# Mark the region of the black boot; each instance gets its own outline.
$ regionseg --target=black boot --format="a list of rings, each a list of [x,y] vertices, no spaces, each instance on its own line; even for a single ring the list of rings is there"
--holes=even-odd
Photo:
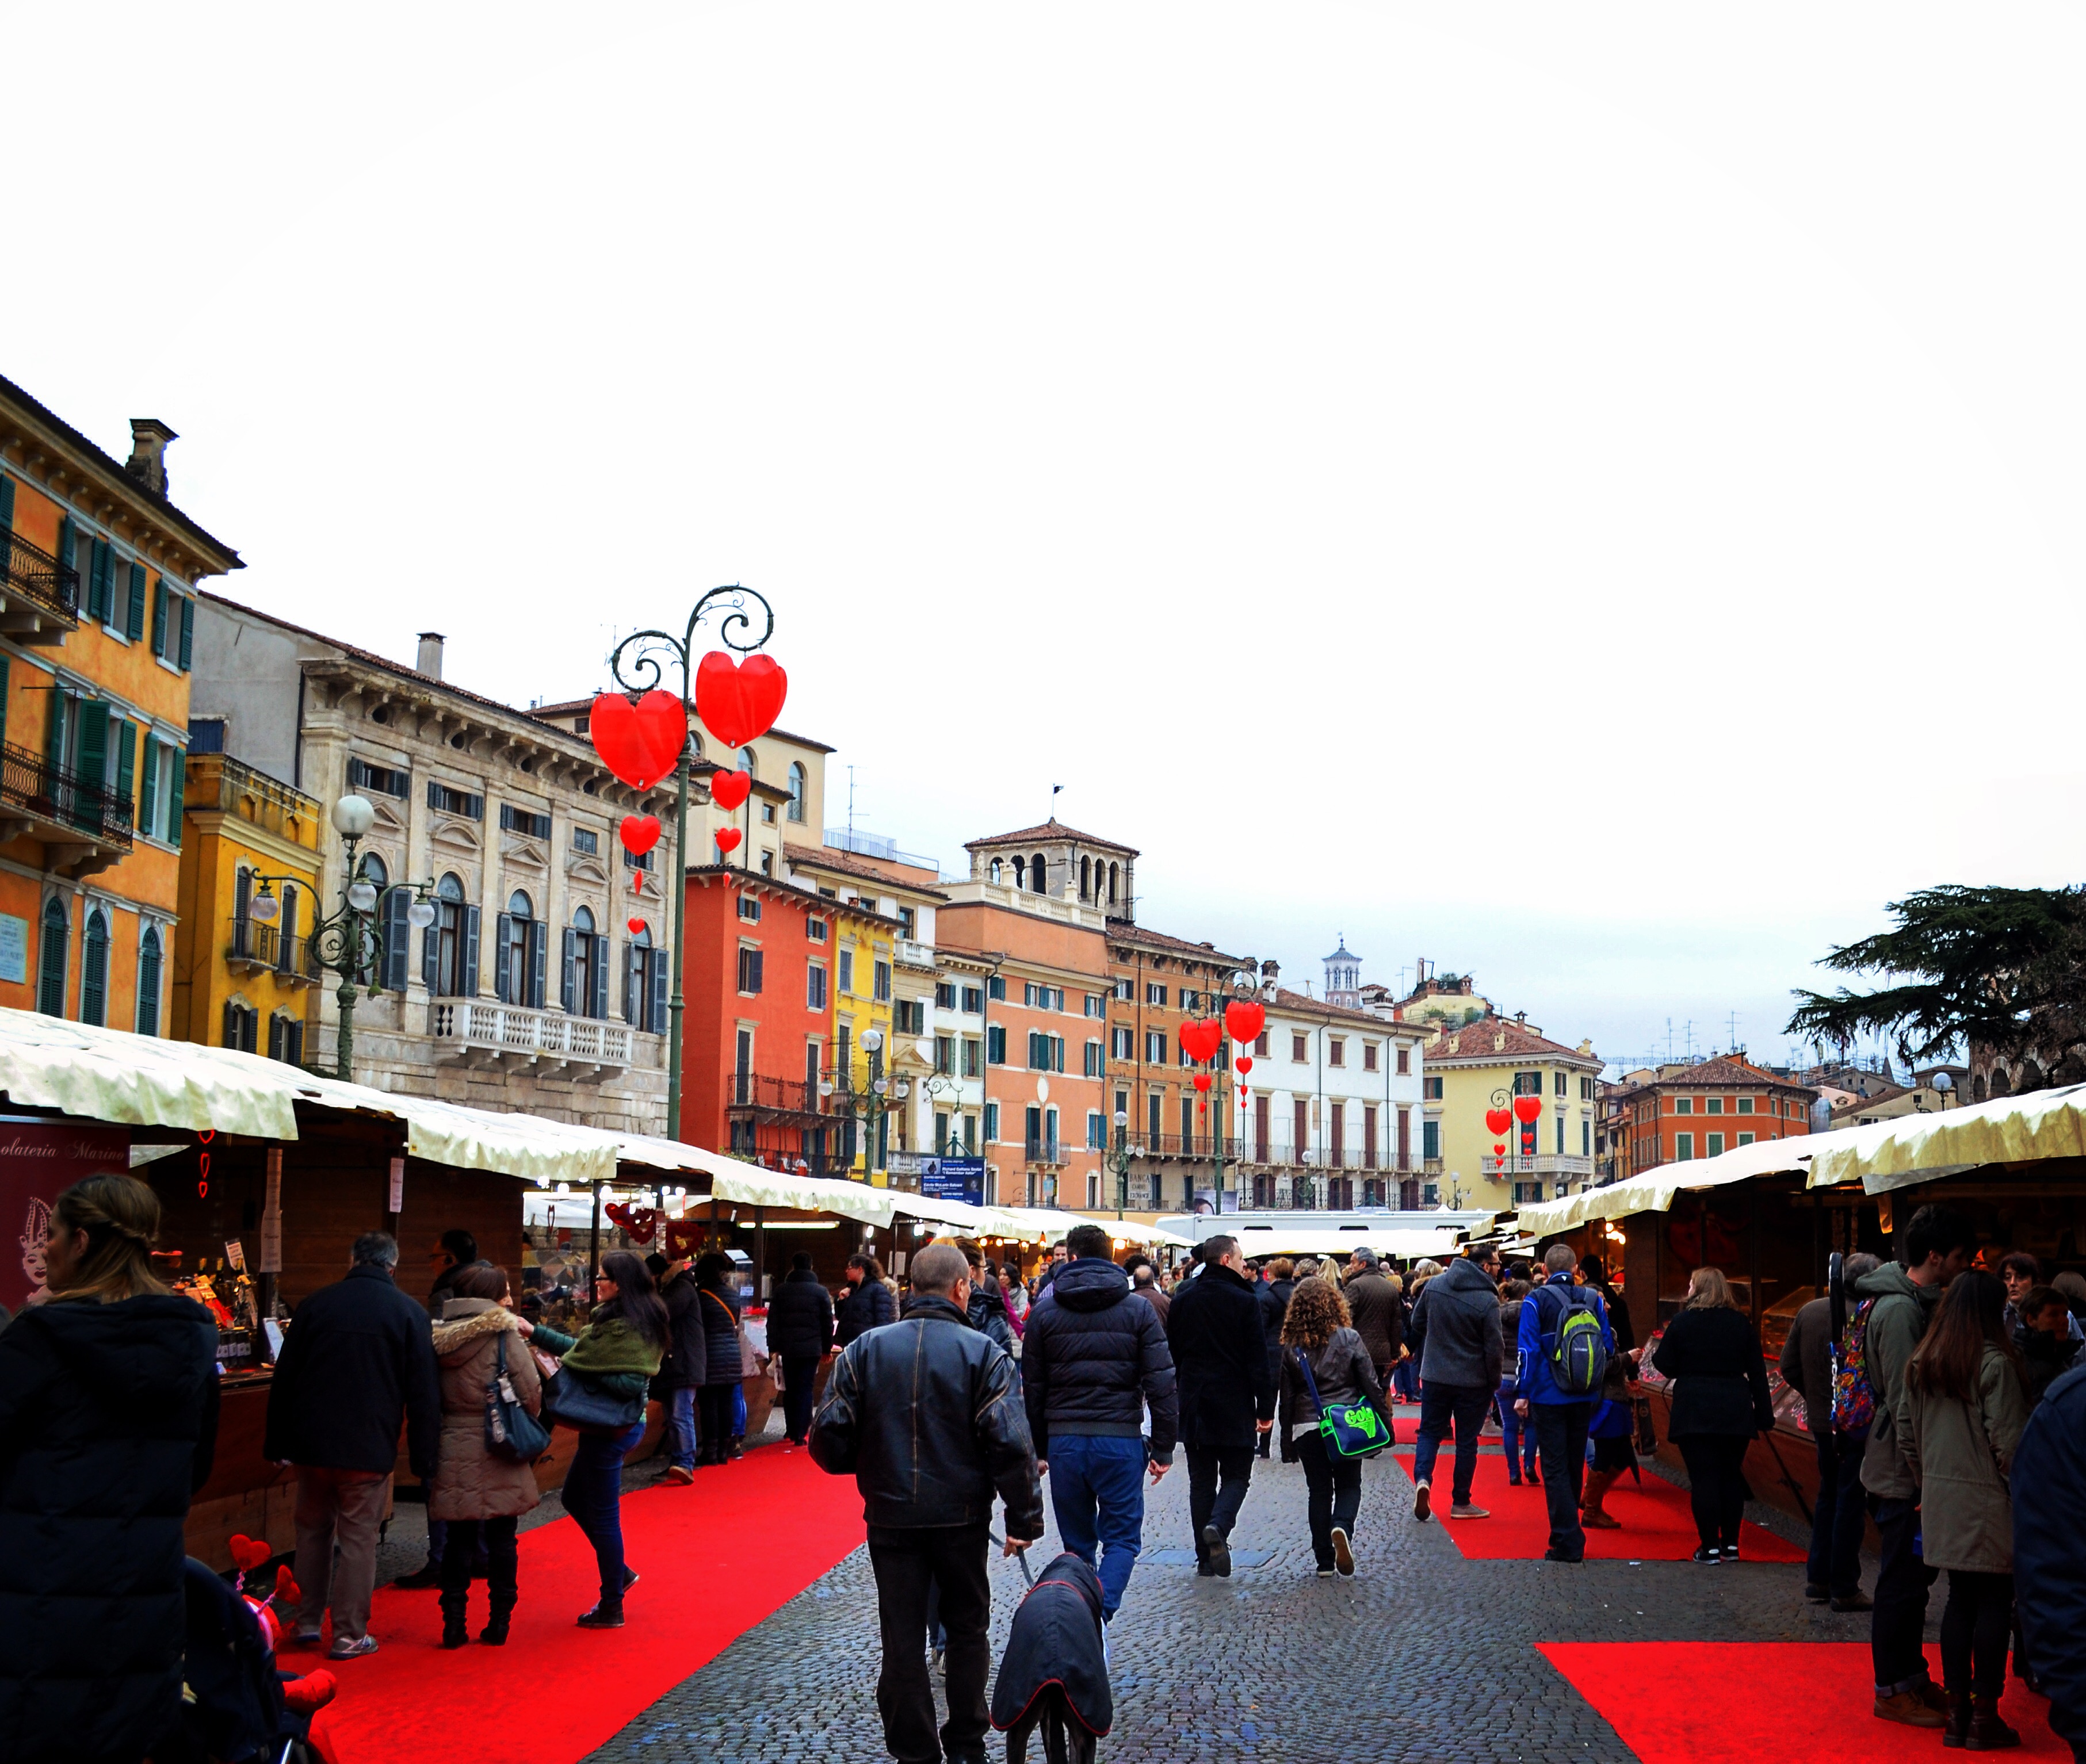
[[[479,1637],[481,1642],[492,1645],[503,1645],[508,1641],[512,1613],[517,1600],[517,1592],[512,1588],[492,1592],[489,1622]]]
[[[453,1592],[445,1589],[440,1597],[445,1626],[440,1646],[446,1649],[458,1649],[467,1644],[468,1638],[466,1622],[468,1590]]]
[[[1948,1693],[1949,1705],[1947,1725],[1943,1739],[1944,1748],[1960,1749],[1965,1745],[1970,1732],[1973,1710],[1970,1694],[1965,1690],[1951,1688]]]

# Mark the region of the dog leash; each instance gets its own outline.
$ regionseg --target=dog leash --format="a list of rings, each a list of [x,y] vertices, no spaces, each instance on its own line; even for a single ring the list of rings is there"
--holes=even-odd
[[[1024,1575],[1025,1583],[1032,1587],[1035,1582],[1035,1577],[1028,1559],[1026,1546],[1016,1552],[1016,1558]],[[1004,1548],[1004,1540],[988,1531],[988,1540],[992,1544]]]

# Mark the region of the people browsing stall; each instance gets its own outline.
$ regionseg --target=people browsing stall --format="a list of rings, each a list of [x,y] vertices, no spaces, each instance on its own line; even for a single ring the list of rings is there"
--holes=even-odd
[[[2023,1359],[2031,1406],[2040,1403],[2052,1383],[2079,1361],[2081,1343],[2070,1334],[2068,1326],[2073,1320],[2063,1298],[2052,1287],[2033,1287],[2016,1302],[2010,1301],[2009,1308],[2022,1320],[2009,1333]]]
[[[457,1269],[432,1338],[440,1375],[441,1417],[438,1460],[429,1493],[429,1516],[447,1526],[441,1568],[442,1645],[448,1649],[466,1645],[468,1599],[474,1562],[483,1541],[490,1600],[489,1620],[479,1639],[494,1646],[505,1643],[518,1595],[517,1520],[536,1507],[540,1495],[530,1463],[492,1449],[487,1439],[489,1392],[495,1391],[533,1417],[541,1411],[541,1382],[504,1269],[482,1261]]]
[[[148,1185],[125,1173],[91,1175],[62,1192],[49,1209],[42,1246],[48,1295],[0,1331],[0,1758],[137,1760],[174,1724],[181,1710],[185,1609],[183,1528],[192,1495],[210,1476],[219,1405],[215,1326],[202,1306],[169,1291],[151,1267],[160,1205]]]
[[[770,1354],[779,1360],[782,1371],[786,1441],[792,1448],[805,1445],[813,1408],[813,1396],[818,1367],[834,1341],[836,1316],[832,1299],[813,1271],[813,1258],[805,1252],[794,1253],[791,1269],[770,1299],[768,1322],[768,1345]]]
[[[315,1646],[329,1609],[333,1625],[332,1659],[348,1660],[375,1651],[378,1643],[368,1631],[379,1528],[383,1521],[402,1426],[411,1469],[424,1483],[432,1480],[441,1413],[438,1373],[427,1313],[394,1284],[398,1248],[389,1234],[372,1231],[355,1239],[347,1277],[312,1293],[297,1307],[275,1368],[267,1402],[264,1454],[270,1461],[297,1465],[296,1579],[304,1597],[294,1620],[298,1639]]]
[[[843,1348],[869,1330],[897,1320],[898,1307],[884,1281],[883,1267],[875,1256],[863,1252],[849,1257],[845,1273],[846,1290],[837,1306],[837,1341]]]
[[[705,1320],[695,1277],[686,1257],[670,1261],[655,1254],[644,1259],[667,1314],[669,1326],[668,1352],[653,1384],[653,1394],[662,1402],[666,1420],[661,1450],[668,1460],[667,1481],[684,1486],[693,1482],[697,1447],[696,1405],[698,1392],[708,1382]]]
[[[1315,1277],[1297,1282],[1284,1318],[1279,1416],[1284,1462],[1302,1462],[1308,1489],[1308,1523],[1318,1577],[1351,1576],[1356,1571],[1353,1542],[1361,1492],[1361,1460],[1330,1452],[1318,1425],[1328,1406],[1369,1404],[1377,1410],[1387,1435],[1391,1426],[1390,1409],[1368,1350],[1353,1327],[1346,1301],[1331,1280]]]
[[[2003,1690],[2014,1600],[2013,1516],[2008,1479],[2029,1413],[2023,1366],[2005,1324],[2006,1290],[1999,1278],[1972,1269],[1951,1282],[1905,1370],[1902,1441],[1906,1459],[1920,1490],[1921,1558],[1927,1571],[1947,1570],[1949,1590],[1940,1625],[1940,1646],[1948,1709],[1947,1743],[1982,1750],[2016,1745],[2020,1737],[1999,1715],[1999,1700]]]
[[[1576,1286],[1572,1275],[1577,1258],[1569,1245],[1556,1244],[1544,1254],[1545,1280],[1523,1300],[1518,1336],[1516,1414],[1535,1426],[1551,1528],[1545,1560],[1573,1562],[1583,1560],[1586,1540],[1580,1515],[1589,1428],[1615,1341],[1600,1295]]]
[[[2042,1265],[2036,1256],[2024,1252],[2013,1252],[2000,1259],[1998,1272],[2007,1293],[2004,1318],[2010,1336],[2024,1326],[2029,1308],[2025,1302],[2032,1292],[2052,1290],[2046,1286]],[[2067,1306],[2062,1333],[2075,1343],[2086,1343],[2086,1330]],[[2054,1295],[2059,1305],[2067,1303],[2061,1295]]]
[[[645,1392],[665,1357],[670,1338],[670,1320],[643,1262],[632,1253],[619,1251],[604,1255],[594,1289],[598,1300],[588,1322],[573,1337],[537,1324],[530,1336],[533,1345],[561,1358],[555,1385],[572,1377],[588,1401],[584,1413],[607,1418],[583,1427],[562,1491],[564,1504],[594,1549],[599,1579],[598,1602],[576,1620],[581,1626],[599,1629],[624,1627],[625,1595],[640,1577],[626,1565],[619,1508],[623,1460],[644,1437]],[[549,1413],[556,1418],[561,1413],[555,1393]]]
[[[1860,1480],[1862,1439],[1837,1430],[1833,1418],[1833,1368],[1831,1297],[1823,1295],[1801,1306],[1794,1317],[1778,1362],[1781,1376],[1803,1399],[1806,1427],[1812,1437],[1820,1481],[1814,1506],[1806,1586],[1806,1598],[1843,1613],[1868,1610],[1871,1604],[1862,1592],[1860,1553],[1866,1520]],[[1840,1273],[1843,1286],[1850,1294],[1855,1284],[1880,1265],[1876,1256],[1858,1252],[1845,1257]]]
[[[740,1304],[730,1258],[714,1250],[702,1256],[694,1266],[706,1343],[706,1378],[700,1392],[702,1463],[720,1466],[743,1454],[734,1413],[744,1367],[740,1333]]]
[[[1692,1559],[1705,1565],[1738,1561],[1746,1489],[1743,1465],[1751,1441],[1773,1427],[1772,1403],[1758,1333],[1735,1299],[1722,1271],[1707,1267],[1693,1271],[1684,1307],[1667,1325],[1653,1360],[1657,1371],[1674,1383],[1668,1434],[1680,1452],[1690,1479],[1690,1501],[1700,1540]]]

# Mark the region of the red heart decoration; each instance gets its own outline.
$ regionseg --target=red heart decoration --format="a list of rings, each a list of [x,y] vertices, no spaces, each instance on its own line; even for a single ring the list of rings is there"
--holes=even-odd
[[[639,788],[649,788],[670,774],[685,748],[688,734],[685,709],[679,698],[656,688],[643,695],[634,704],[620,693],[604,693],[597,696],[590,715],[589,737],[599,758],[619,779]]]
[[[279,1566],[275,1596],[285,1605],[295,1605],[301,1602],[301,1592],[293,1577],[290,1566],[286,1563]]]
[[[1513,1099],[1513,1112],[1516,1118],[1525,1124],[1532,1124],[1539,1119],[1542,1110],[1542,1099],[1538,1095],[1518,1095]]]
[[[662,824],[657,817],[648,814],[644,816],[628,815],[623,818],[619,827],[619,835],[624,844],[633,855],[642,856],[656,845],[662,833]]]
[[[713,651],[704,657],[696,671],[695,697],[697,712],[704,725],[728,748],[739,749],[768,731],[779,716],[786,694],[786,674],[768,655],[752,655],[742,665],[722,651]]]
[[[605,1214],[637,1242],[649,1242],[653,1236],[658,1218],[657,1209],[636,1207],[628,1203],[608,1203],[604,1209]]]
[[[741,843],[742,835],[740,830],[734,828],[727,828],[718,832],[714,835],[716,843],[721,852],[728,855]]]
[[[1216,1019],[1186,1022],[1179,1028],[1180,1047],[1194,1060],[1204,1062],[1215,1058],[1221,1039],[1221,1029]]]
[[[632,917],[627,920],[627,929],[633,937],[646,930],[646,921],[640,917]]]
[[[257,1540],[241,1534],[235,1534],[228,1541],[228,1549],[236,1566],[242,1572],[252,1571],[268,1561],[274,1553],[270,1545],[263,1540]]]
[[[1507,1146],[1503,1142],[1494,1144],[1494,1153],[1496,1156],[1503,1156],[1505,1153]]]
[[[1488,1110],[1485,1117],[1487,1129],[1496,1137],[1503,1137],[1511,1126],[1513,1119],[1512,1112],[1509,1109],[1494,1107]]]
[[[746,801],[753,783],[751,774],[745,771],[727,771],[721,770],[711,775],[709,784],[711,796],[717,805],[728,811],[735,811]]]
[[[1199,1092],[1207,1092],[1211,1087],[1212,1082],[1211,1075],[1207,1073],[1196,1073],[1193,1078],[1194,1088]]]
[[[1254,1001],[1234,1000],[1225,1007],[1224,1020],[1232,1041],[1241,1044],[1250,1044],[1256,1040],[1265,1026],[1265,1010],[1262,1005]]]
[[[1252,1068],[1254,1062],[1252,1056],[1241,1056],[1237,1057],[1233,1062],[1237,1070],[1242,1075],[1249,1072]]]

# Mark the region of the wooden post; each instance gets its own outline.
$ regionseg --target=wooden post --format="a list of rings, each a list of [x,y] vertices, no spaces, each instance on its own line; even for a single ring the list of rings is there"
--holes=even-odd
[[[754,1303],[764,1304],[767,1302],[768,1267],[765,1247],[765,1205],[755,1209],[755,1265]]]
[[[592,1184],[592,1215],[590,1229],[589,1302],[592,1303],[600,1268],[600,1239],[602,1214],[602,1193],[603,1184],[598,1181]]]

